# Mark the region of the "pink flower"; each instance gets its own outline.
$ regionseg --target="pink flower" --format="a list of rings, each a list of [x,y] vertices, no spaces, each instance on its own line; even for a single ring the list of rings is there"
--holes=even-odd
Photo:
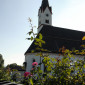
[[[26,77],[32,74],[29,73],[31,72],[25,72],[24,75]]]
[[[39,64],[37,62],[33,62],[32,65],[35,66]]]

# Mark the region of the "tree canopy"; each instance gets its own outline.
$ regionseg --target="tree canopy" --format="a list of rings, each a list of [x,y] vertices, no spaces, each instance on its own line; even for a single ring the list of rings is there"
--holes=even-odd
[[[13,63],[8,65],[7,64],[6,68],[10,68],[12,71],[13,69],[20,70],[24,70],[24,67],[16,64],[17,63]]]
[[[4,65],[4,60],[2,55],[0,53],[0,67],[1,69]]]

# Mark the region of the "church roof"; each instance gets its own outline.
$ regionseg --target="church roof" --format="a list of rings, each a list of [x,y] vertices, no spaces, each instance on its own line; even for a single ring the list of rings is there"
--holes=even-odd
[[[52,14],[52,10],[50,6],[49,5],[48,0],[42,0],[42,3],[40,9],[41,9],[41,13],[42,11],[43,13],[46,8],[47,6]]]
[[[43,45],[43,48],[49,50],[49,52],[54,53],[58,52],[60,47],[61,49],[63,46],[67,49],[72,50],[73,49],[80,50],[81,48],[82,42],[82,38],[85,34],[85,32],[73,30],[68,29],[59,27],[56,27],[48,25],[43,25],[43,26],[39,33],[41,33],[43,36],[43,40],[47,43]],[[40,50],[35,50],[36,48],[36,45],[33,43],[36,41],[33,41],[33,42],[28,49],[25,54],[30,53],[31,53],[32,50],[34,50],[36,51],[34,52],[40,52],[38,51]]]

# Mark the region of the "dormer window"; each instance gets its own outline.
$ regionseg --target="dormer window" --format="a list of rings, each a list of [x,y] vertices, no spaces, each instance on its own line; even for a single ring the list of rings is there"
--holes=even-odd
[[[49,20],[45,20],[45,23],[49,24]]]
[[[46,14],[47,17],[50,15]]]

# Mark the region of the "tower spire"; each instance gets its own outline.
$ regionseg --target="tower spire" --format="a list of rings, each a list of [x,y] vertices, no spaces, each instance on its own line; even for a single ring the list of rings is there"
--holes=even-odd
[[[43,10],[43,13],[47,6],[49,8],[50,12],[52,12],[51,9],[51,7],[49,7],[49,3],[48,0],[42,0],[42,3],[40,8],[42,12]]]
[[[41,7],[44,11],[47,6],[49,7],[49,5],[48,0],[42,0],[42,2]]]
[[[49,5],[49,4],[48,0],[42,0],[42,2],[38,12],[38,33],[40,29],[41,29],[42,25],[52,25],[52,9]]]

